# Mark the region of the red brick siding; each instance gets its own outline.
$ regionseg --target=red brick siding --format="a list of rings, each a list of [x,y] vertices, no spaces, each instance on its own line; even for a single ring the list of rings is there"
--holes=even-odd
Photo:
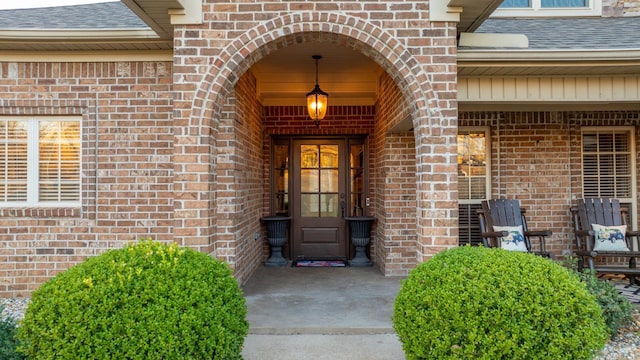
[[[262,261],[262,249],[261,242],[253,236],[260,231],[260,219],[263,202],[263,163],[262,144],[263,138],[262,107],[256,98],[256,79],[248,72],[241,77],[236,86],[236,98],[229,98],[228,111],[235,112],[235,117],[221,122],[217,144],[217,164],[218,168],[216,186],[216,223],[222,226],[215,242],[216,249],[215,253],[216,257],[228,262],[235,270],[235,277],[243,284]]]
[[[87,258],[141,237],[149,236],[162,241],[172,241],[173,223],[172,163],[173,146],[172,123],[171,64],[162,62],[120,62],[116,63],[3,63],[0,69],[0,115],[76,115],[82,117],[82,207],[77,209],[2,209],[0,223],[0,296],[7,297],[27,295],[50,277]]]
[[[269,135],[343,135],[367,135],[371,134],[373,130],[375,111],[374,106],[333,106],[329,104],[326,117],[320,122],[319,127],[316,127],[313,120],[311,120],[305,106],[272,106],[264,107],[264,114],[265,142]]]
[[[384,273],[388,275],[405,275],[416,263],[416,168],[415,163],[416,159],[415,138],[414,131],[389,134],[392,127],[404,119],[409,108],[398,87],[387,74],[382,74],[380,82],[380,96],[376,107],[377,117],[375,139],[371,148],[376,160],[372,174],[372,183],[378,196],[374,204],[378,219],[373,238],[381,245],[376,247],[374,259]]]

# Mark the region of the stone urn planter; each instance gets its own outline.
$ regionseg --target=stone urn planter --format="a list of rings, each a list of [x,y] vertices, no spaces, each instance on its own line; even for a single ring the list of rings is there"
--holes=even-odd
[[[287,231],[291,217],[281,216],[268,216],[261,219],[263,223],[265,223],[267,231],[267,239],[271,250],[269,259],[265,262],[265,266],[270,267],[280,267],[288,265],[288,260],[282,256],[282,247],[287,243]]]
[[[355,257],[349,261],[349,265],[355,267],[372,266],[372,263],[366,255],[366,248],[370,242],[371,225],[376,219],[375,217],[363,216],[356,216],[352,217],[345,217],[349,224],[351,241],[355,248]]]

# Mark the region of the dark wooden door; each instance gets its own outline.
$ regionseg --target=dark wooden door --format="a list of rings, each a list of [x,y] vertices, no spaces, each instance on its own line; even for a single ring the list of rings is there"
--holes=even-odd
[[[347,258],[346,223],[344,219],[347,204],[346,193],[347,172],[346,139],[299,139],[293,141],[292,184],[292,197],[291,250],[293,259],[308,258]]]

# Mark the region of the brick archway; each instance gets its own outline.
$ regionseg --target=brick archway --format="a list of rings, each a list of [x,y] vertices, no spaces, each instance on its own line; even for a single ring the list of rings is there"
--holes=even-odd
[[[430,251],[429,247],[443,248],[449,246],[451,239],[438,235],[432,230],[437,216],[442,215],[440,204],[429,195],[423,195],[422,192],[434,192],[430,179],[435,171],[430,157],[423,155],[433,153],[434,145],[424,139],[443,135],[431,125],[436,121],[440,123],[448,121],[439,108],[440,102],[433,88],[427,70],[431,64],[421,62],[396,38],[389,32],[364,19],[340,13],[324,12],[297,12],[274,18],[248,30],[223,47],[211,61],[205,76],[199,84],[192,103],[192,111],[188,120],[189,128],[198,129],[199,144],[209,152],[202,158],[209,160],[210,186],[214,186],[218,172],[216,141],[220,124],[227,114],[225,110],[231,105],[228,99],[233,98],[234,87],[240,77],[262,58],[289,45],[311,42],[324,42],[347,47],[360,52],[380,65],[398,86],[410,107],[409,113],[412,119],[416,146],[417,210],[417,260],[421,261],[437,251]],[[200,196],[199,202],[207,202],[206,206],[191,201],[194,210],[208,208],[209,223],[198,225],[202,228],[184,232],[206,235],[208,239],[202,246],[210,250],[218,232],[216,221],[227,216],[217,211],[221,198],[212,190],[209,196]],[[228,253],[215,255],[223,258],[233,265],[234,249],[228,249]],[[176,155],[186,150],[177,148]],[[443,205],[449,210],[451,205]]]

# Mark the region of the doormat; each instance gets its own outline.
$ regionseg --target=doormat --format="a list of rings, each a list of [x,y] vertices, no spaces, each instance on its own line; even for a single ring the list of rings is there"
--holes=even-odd
[[[292,262],[292,267],[347,267],[346,261],[342,260],[314,260],[306,259],[304,260],[296,260]]]

